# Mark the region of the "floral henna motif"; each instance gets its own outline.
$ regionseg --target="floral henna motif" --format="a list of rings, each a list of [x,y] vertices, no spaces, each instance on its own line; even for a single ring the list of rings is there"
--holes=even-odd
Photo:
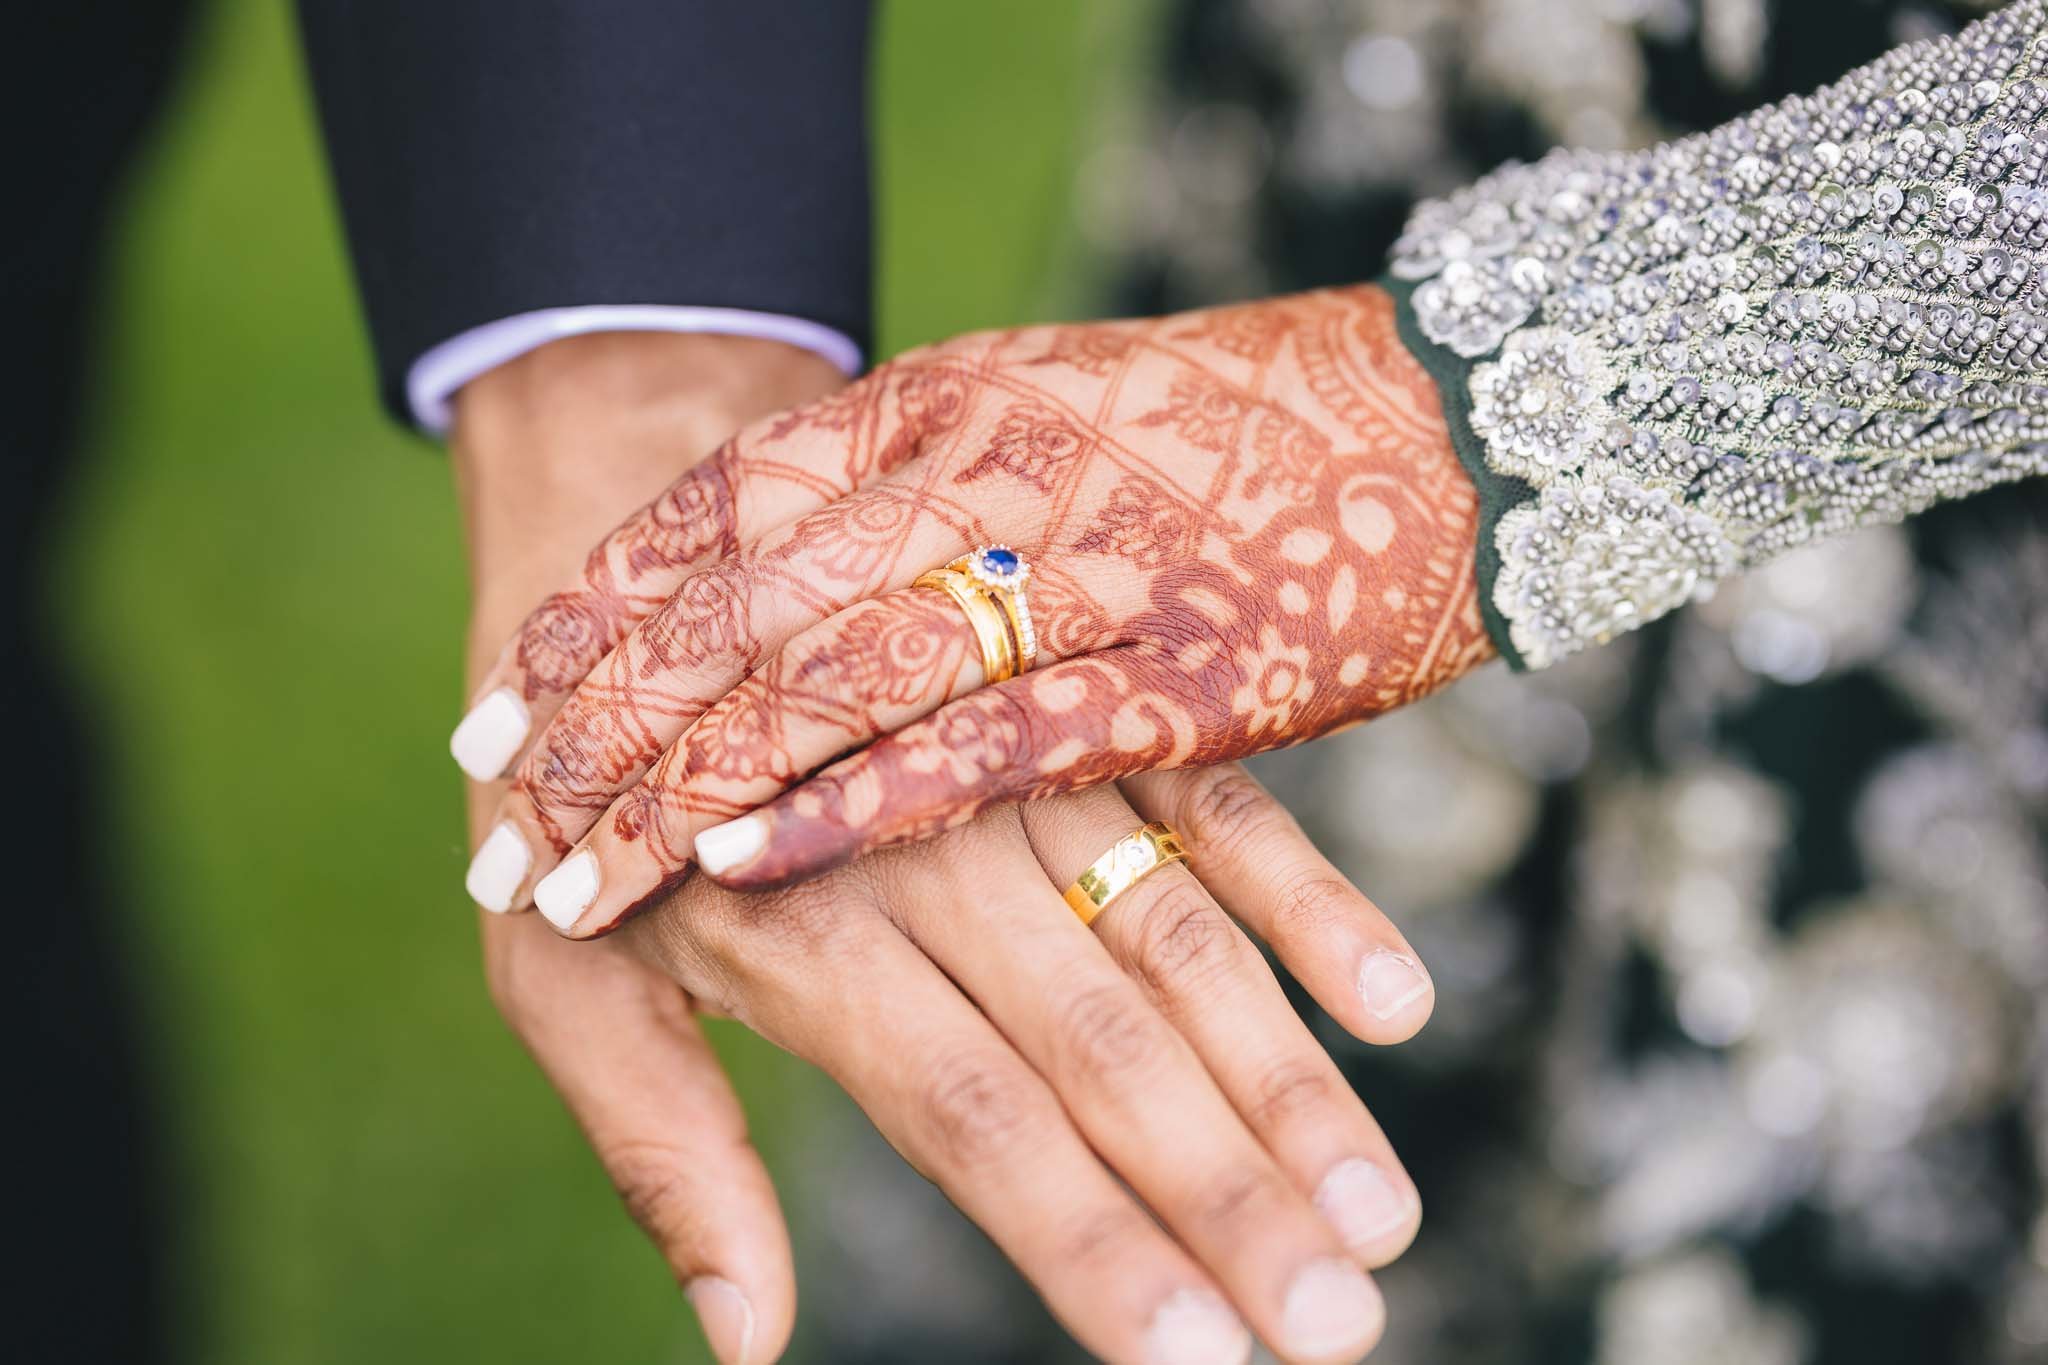
[[[686,474],[637,516],[607,538],[587,557],[580,586],[548,597],[524,622],[512,653],[521,692],[528,702],[545,695],[561,695],[573,689],[673,587],[677,573],[692,563],[729,555],[737,548],[730,476],[730,447]]]
[[[1054,410],[1026,403],[1005,412],[982,454],[953,477],[956,483],[971,483],[999,470],[1041,492],[1050,492],[1068,464],[1083,452],[1083,436]]]
[[[1429,378],[1393,341],[1392,302],[1379,290],[1364,288],[1292,299],[1278,325],[1127,325],[1140,352],[1118,371],[1115,393],[1038,380],[1039,402],[1089,416],[1072,469],[1049,468],[1032,484],[1065,501],[1043,538],[1068,550],[1046,558],[1036,608],[1052,654],[1087,656],[965,698],[828,769],[769,807],[772,832],[766,852],[727,879],[752,888],[808,875],[869,847],[948,829],[993,802],[1046,795],[1160,766],[1207,763],[1306,740],[1406,704],[1492,657],[1477,607],[1473,554],[1477,497],[1452,451]],[[1269,346],[1219,344],[1270,330],[1279,337]],[[1223,351],[1229,360],[1201,364],[1190,340]]]
[[[792,417],[769,433],[775,459],[797,467],[866,471],[853,493],[693,578],[619,650],[631,668],[602,667],[572,705],[576,724],[544,739],[542,769],[570,824],[595,815],[673,744],[646,784],[660,793],[620,805],[613,833],[679,867],[685,829],[769,801],[770,844],[751,864],[719,875],[749,887],[806,875],[864,848],[950,828],[993,801],[1055,793],[1155,767],[1216,762],[1310,739],[1422,697],[1492,656],[1475,595],[1476,494],[1452,450],[1433,383],[1396,340],[1391,298],[1370,286],[1167,319],[985,333],[885,366],[815,418]],[[972,640],[951,604],[908,583],[957,547],[1008,542],[1035,562],[1031,591],[1043,660],[1031,674],[945,703],[968,674]]]
[[[1113,555],[1140,569],[1158,569],[1187,552],[1196,518],[1154,481],[1133,475],[1118,483],[1105,508],[1071,548],[1077,553]]]
[[[1073,325],[1056,328],[1041,354],[1023,363],[1034,366],[1064,364],[1098,378],[1110,376],[1131,354],[1135,345],[1132,338],[1113,329],[1086,325]]]
[[[1205,373],[1187,370],[1173,379],[1165,407],[1138,417],[1136,424],[1141,427],[1170,426],[1181,439],[1200,450],[1221,453],[1234,445],[1250,404],[1242,393]]]

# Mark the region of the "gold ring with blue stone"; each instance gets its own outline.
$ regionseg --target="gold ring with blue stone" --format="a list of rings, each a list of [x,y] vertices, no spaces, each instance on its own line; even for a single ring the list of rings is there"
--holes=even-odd
[[[969,577],[1001,607],[1010,627],[1017,673],[1026,671],[1034,664],[1037,651],[1036,634],[1025,591],[1031,570],[1024,558],[1008,546],[997,544],[982,547],[952,562],[948,567]]]

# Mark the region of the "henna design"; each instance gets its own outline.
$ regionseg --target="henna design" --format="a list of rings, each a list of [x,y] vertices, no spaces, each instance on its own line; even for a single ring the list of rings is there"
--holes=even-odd
[[[1262,365],[1274,357],[1297,321],[1293,311],[1284,300],[1274,300],[1261,307],[1220,308],[1194,314],[1192,323],[1168,333],[1173,340],[1204,343],[1224,352]]]
[[[1034,366],[1064,364],[1096,377],[1108,377],[1131,354],[1134,344],[1131,338],[1113,329],[1086,325],[1070,325],[1056,328],[1041,354],[1023,363]]]
[[[1303,296],[1273,318],[1213,318],[1138,338],[1146,354],[1121,371],[1122,392],[1099,409],[1068,396],[1069,409],[1096,413],[1088,464],[1112,466],[1078,491],[1102,490],[1045,580],[1103,585],[1136,576],[1149,586],[1105,638],[1098,625],[1090,648],[1124,644],[964,698],[831,767],[766,808],[772,831],[765,853],[722,879],[752,889],[811,874],[876,844],[926,836],[956,825],[993,802],[1048,795],[1158,766],[1206,763],[1308,739],[1401,705],[1439,687],[1492,656],[1477,608],[1473,551],[1477,497],[1450,449],[1430,379],[1393,341],[1392,301],[1373,288]],[[1070,603],[1044,591],[1036,609],[1056,654]],[[1191,361],[1191,341],[1261,367],[1251,373]]]
[[[667,874],[683,865],[690,832],[800,784],[767,807],[775,834],[762,856],[724,879],[754,887],[806,874],[863,848],[952,827],[993,801],[1062,791],[1155,767],[1218,761],[1312,738],[1423,696],[1492,656],[1475,595],[1476,494],[1452,450],[1433,383],[1396,340],[1391,299],[1367,285],[1161,320],[1017,329],[921,351],[767,430],[775,461],[820,479],[855,470],[865,486],[758,545],[694,575],[585,686],[524,777],[550,830],[587,826],[643,770],[645,794],[620,803],[609,829]],[[1008,541],[1037,562],[1031,590],[1045,667],[942,705],[980,666],[952,605],[906,585],[950,546]],[[728,503],[752,496],[744,466]]]
[[[1223,452],[1235,442],[1250,405],[1240,392],[1201,371],[1186,371],[1174,378],[1164,407],[1136,419],[1139,427],[1171,426],[1182,439],[1201,450]]]
[[[1151,480],[1131,475],[1117,485],[1103,511],[1071,547],[1077,553],[1115,556],[1140,569],[1159,569],[1187,550],[1194,519],[1189,512]]]
[[[1041,406],[1019,405],[1004,413],[984,452],[953,477],[956,483],[971,483],[999,470],[1041,492],[1051,492],[1066,465],[1082,452],[1083,440],[1078,430],[1055,412]]]

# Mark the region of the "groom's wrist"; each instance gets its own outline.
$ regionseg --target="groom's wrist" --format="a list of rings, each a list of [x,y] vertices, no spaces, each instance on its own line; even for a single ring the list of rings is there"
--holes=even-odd
[[[461,495],[479,617],[491,606],[523,613],[573,575],[592,545],[740,427],[765,415],[812,400],[846,382],[839,369],[810,351],[783,343],[731,336],[620,332],[564,338],[523,355],[471,381],[457,397],[450,449]]]

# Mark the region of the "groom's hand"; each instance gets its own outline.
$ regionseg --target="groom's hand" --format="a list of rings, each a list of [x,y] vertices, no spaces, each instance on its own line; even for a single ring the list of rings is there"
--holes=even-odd
[[[787,1235],[767,1173],[748,1141],[741,1109],[683,993],[667,977],[610,949],[560,941],[536,916],[485,916],[481,925],[486,971],[494,1001],[566,1101],[632,1213],[683,1283],[721,1362],[774,1360],[787,1342],[794,1316],[794,1283]],[[810,400],[844,382],[834,367],[806,352],[775,343],[724,337],[621,333],[555,342],[473,381],[458,399],[453,453],[466,516],[474,593],[468,655],[468,677],[478,680],[536,602],[574,575],[591,545],[747,420]],[[503,791],[494,783],[469,788],[473,838]]]

